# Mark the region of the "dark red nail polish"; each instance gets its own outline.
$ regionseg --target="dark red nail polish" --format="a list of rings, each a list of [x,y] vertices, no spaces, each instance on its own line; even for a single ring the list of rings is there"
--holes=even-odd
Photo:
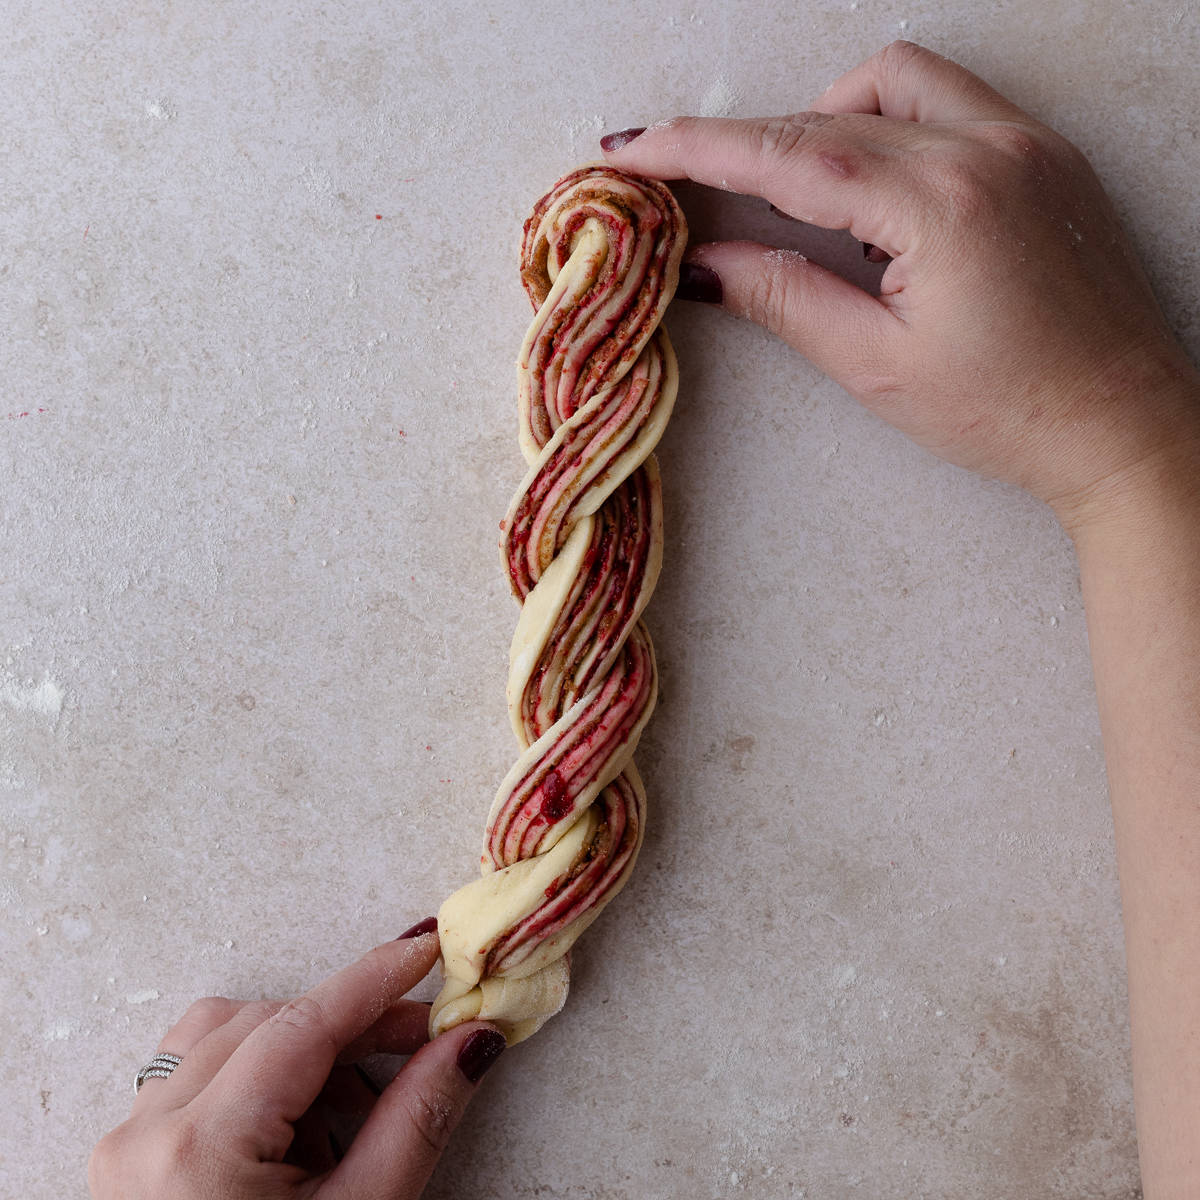
[[[417,937],[437,930],[437,917],[430,917],[423,920],[398,936],[395,940],[403,940]]]
[[[480,1029],[471,1033],[463,1043],[457,1056],[457,1065],[469,1082],[476,1084],[499,1057],[506,1047],[506,1041],[503,1035],[494,1029]]]
[[[680,268],[679,283],[675,294],[677,298],[690,301],[713,304],[721,304],[723,297],[723,287],[719,276],[710,268],[701,264],[692,262],[683,262]]]
[[[604,135],[599,142],[604,152],[610,152],[621,149],[644,132],[646,127],[635,127]]]

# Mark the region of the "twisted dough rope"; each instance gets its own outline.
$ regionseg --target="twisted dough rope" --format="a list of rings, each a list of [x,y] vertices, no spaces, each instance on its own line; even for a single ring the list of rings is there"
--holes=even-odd
[[[674,293],[687,234],[684,217],[666,186],[593,164],[565,176],[539,201],[523,230],[521,275],[536,312],[518,357],[520,445],[529,467],[502,525],[501,556],[522,609],[511,646],[507,695],[512,726],[523,753],[502,782],[488,817],[479,878],[448,897],[437,916],[446,981],[431,1010],[431,1036],[476,1017],[497,1023],[512,1045],[531,1035],[564,1004],[569,985],[568,949],[626,882],[641,844],[647,800],[631,757],[656,701],[657,679],[652,643],[640,617],[656,584],[662,557],[661,484],[652,451],[665,429],[677,392],[676,358],[660,321]]]

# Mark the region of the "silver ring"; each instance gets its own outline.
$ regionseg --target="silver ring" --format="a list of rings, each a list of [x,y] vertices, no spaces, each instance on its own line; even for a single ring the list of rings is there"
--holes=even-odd
[[[154,1078],[167,1078],[182,1061],[182,1057],[169,1053],[158,1053],[147,1064],[140,1069],[135,1078],[135,1095],[139,1093],[142,1086],[147,1079]]]

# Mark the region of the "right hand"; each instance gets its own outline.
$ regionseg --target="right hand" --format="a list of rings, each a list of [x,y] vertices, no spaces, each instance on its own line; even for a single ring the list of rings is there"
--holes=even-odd
[[[686,179],[763,197],[787,214],[826,228],[845,228],[891,255],[878,299],[798,255],[746,242],[701,244],[687,257],[719,276],[725,309],[759,322],[791,343],[871,410],[947,461],[1022,485],[1053,505],[1068,525],[1098,497],[1184,441],[1200,444],[1196,373],[1168,328],[1109,200],[1081,152],[956,64],[913,44],[898,41],[834,83],[809,112],[761,121],[681,117],[651,127],[605,155],[618,168],[660,179]]]
[[[368,1197],[416,1200],[485,1072],[504,1048],[503,1034],[480,1021],[462,1025],[425,1044],[429,1007],[403,998],[437,962],[439,943],[429,920],[374,950],[295,1000],[240,1004],[217,997],[195,1003],[159,1044],[159,1050],[183,1058],[168,1079],[150,1078],[137,1094],[130,1118],[102,1139],[89,1161],[89,1181],[96,1200],[198,1200],[219,1195],[224,1200],[358,1200]],[[380,1051],[413,1055],[383,1092],[362,1072],[356,1079],[347,1065]]]

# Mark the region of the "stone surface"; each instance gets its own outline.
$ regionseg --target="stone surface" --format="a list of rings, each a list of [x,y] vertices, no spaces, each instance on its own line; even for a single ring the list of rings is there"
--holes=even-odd
[[[516,614],[497,561],[497,524],[520,474],[511,366],[528,316],[514,267],[521,222],[534,199],[566,169],[595,156],[599,133],[686,111],[747,116],[801,108],[842,71],[901,33],[960,59],[1083,145],[1119,202],[1179,334],[1198,351],[1194,85],[1200,14],[1176,3],[893,3],[572,5],[454,4],[191,5],[10,5],[0,283],[5,398],[0,415],[0,738],[5,1140],[0,1193],[29,1200],[80,1196],[89,1146],[126,1114],[132,1073],[195,995],[289,995],[428,913],[473,871],[484,813],[514,750],[502,702],[507,645]],[[669,537],[662,584],[648,616],[662,664],[663,700],[638,757],[653,807],[644,855],[630,887],[580,944],[569,1009],[492,1072],[427,1195],[621,1200],[679,1197],[1132,1197],[1137,1195],[1118,896],[1084,624],[1071,548],[1046,511],[1019,493],[939,464],[875,421],[781,343],[720,313],[678,305],[669,318],[685,382],[662,453]],[[872,281],[851,242],[775,219],[763,204],[684,192],[699,236],[743,234],[803,247]]]

